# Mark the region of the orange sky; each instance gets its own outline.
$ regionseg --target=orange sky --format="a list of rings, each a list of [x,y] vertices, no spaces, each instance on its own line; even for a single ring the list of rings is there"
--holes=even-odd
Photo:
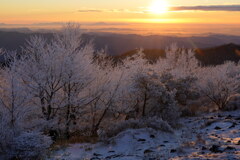
[[[156,25],[152,27],[148,24],[177,24],[181,26],[180,24],[199,24],[203,25],[210,24],[210,26],[218,24],[222,26],[218,29],[224,29],[224,25],[227,24],[233,26],[233,33],[235,33],[235,29],[240,26],[240,0],[227,0],[222,0],[176,0],[114,0],[53,0],[0,0],[0,28],[4,27],[29,27],[29,24],[44,23],[49,23],[46,25],[36,25],[30,27],[45,27],[44,28],[55,26],[50,24],[58,22],[67,22],[72,21],[85,24],[88,23],[95,23],[99,22],[112,23],[116,24],[121,23],[133,24],[140,23],[145,25],[139,26],[139,31],[141,28],[157,30]],[[159,7],[161,10],[161,4],[168,4],[168,11],[163,13],[156,14],[149,10],[150,6],[155,2],[159,2]],[[127,26],[124,25],[115,25],[111,27],[123,28]],[[87,27],[98,29],[99,25],[94,26],[92,25]],[[100,26],[106,28],[111,26]],[[128,28],[132,28],[128,24]]]

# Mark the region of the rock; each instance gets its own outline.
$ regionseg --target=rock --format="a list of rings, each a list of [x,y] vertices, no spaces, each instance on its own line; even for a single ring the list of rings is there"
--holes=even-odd
[[[232,119],[234,117],[230,115],[229,115],[224,119]]]
[[[218,130],[223,129],[221,128],[218,126],[217,125],[214,129]]]
[[[108,159],[112,159],[120,157],[124,157],[123,156],[121,153],[120,155],[116,154],[117,155],[113,155],[105,157],[105,159],[103,160]]]
[[[164,143],[168,143],[168,141],[163,141]]]
[[[89,160],[101,160],[101,158],[95,157],[94,157]]]
[[[220,146],[216,145],[213,145],[209,150],[214,153],[222,153],[221,149],[220,151]]]
[[[97,153],[93,153],[93,156],[102,156],[102,155]]]
[[[235,147],[227,146],[224,150],[224,151],[228,151],[229,150],[234,151],[232,150],[236,151],[236,148]]]
[[[211,134],[211,136],[217,137],[217,135],[215,134]]]
[[[147,140],[144,139],[138,139],[139,142],[143,142]]]
[[[85,151],[91,151],[93,149],[90,147],[86,148],[85,147]]]
[[[108,151],[108,153],[114,153],[116,151],[110,150],[112,151]]]
[[[203,145],[202,150],[205,150],[208,149],[204,146]]]
[[[144,151],[144,154],[150,153],[153,152],[155,152],[149,149],[147,149]]]
[[[150,138],[155,138],[155,135],[150,135]]]
[[[233,128],[238,124],[234,122],[229,128],[229,129],[232,128]]]
[[[240,145],[240,140],[239,140],[236,145]]]
[[[171,149],[170,151],[171,153],[175,153],[176,151],[176,149]]]
[[[163,144],[159,145],[162,147],[165,147],[165,145]]]

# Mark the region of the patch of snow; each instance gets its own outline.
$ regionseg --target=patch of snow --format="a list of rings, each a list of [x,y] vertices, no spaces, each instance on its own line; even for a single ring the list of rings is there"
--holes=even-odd
[[[231,112],[212,113],[197,117],[183,118],[181,120],[183,127],[177,130],[173,134],[152,130],[154,129],[130,129],[125,131],[110,139],[108,143],[100,142],[96,144],[73,144],[66,148],[53,153],[50,159],[75,160],[83,159],[86,160],[96,160],[100,159],[107,160],[142,160],[159,159],[163,160],[167,159],[178,160],[183,160],[187,159],[191,160],[200,159],[210,159],[214,160],[223,159],[230,159],[228,160],[240,159],[240,119],[240,111],[233,111]]]

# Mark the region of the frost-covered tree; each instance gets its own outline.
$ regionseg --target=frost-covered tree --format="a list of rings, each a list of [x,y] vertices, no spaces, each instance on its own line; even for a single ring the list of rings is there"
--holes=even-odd
[[[11,53],[11,60],[8,65],[10,66],[1,70],[0,93],[0,152],[5,157],[0,157],[5,159],[18,158],[22,158],[20,155],[24,153],[25,159],[29,159],[33,156],[41,156],[44,152],[51,144],[51,139],[45,139],[43,142],[40,138],[46,137],[40,132],[41,128],[35,123],[37,119],[39,122],[37,111],[35,107],[30,103],[31,99],[31,94],[28,94],[25,89],[24,83],[21,78],[20,72],[18,71],[20,62],[19,58],[15,56]],[[23,143],[28,143],[28,145],[34,145],[38,149],[31,148],[31,152],[37,152],[42,154],[34,154],[30,153],[30,149],[23,146],[23,145],[19,148],[15,145],[20,143],[19,138],[24,132],[34,135],[31,137],[37,141],[42,141],[38,144],[32,144],[34,143],[27,141]],[[42,144],[47,144],[41,147],[40,147],[41,143]],[[39,135],[33,134],[31,133],[36,133]]]
[[[32,37],[28,42],[24,50],[24,57],[22,57],[24,60],[21,66],[22,78],[27,88],[29,93],[33,95],[34,98],[32,100],[34,104],[40,107],[43,115],[46,120],[50,120],[55,116],[57,107],[60,102],[56,99],[58,91],[62,88],[61,78],[63,69],[61,65],[62,60],[60,56],[57,56],[57,53],[53,47],[46,42],[46,40],[40,37]]]
[[[143,51],[144,50],[140,49],[137,54],[132,56],[133,57],[129,57],[123,61],[124,67],[122,68],[124,71],[123,83],[124,83],[123,87],[121,89],[121,93],[119,93],[119,97],[125,99],[124,102],[126,102],[125,109],[127,107],[130,112],[135,112],[135,118],[140,116],[145,116],[145,110],[149,96],[149,89],[147,85],[147,82],[150,70],[150,66],[149,62],[145,59],[144,58]],[[141,90],[137,89],[141,88]],[[132,111],[130,110],[133,109]]]
[[[40,109],[45,120],[54,122],[58,124],[58,129],[60,129],[68,137],[70,126],[74,124],[74,120],[77,119],[78,114],[82,107],[90,98],[86,98],[86,91],[88,87],[93,80],[96,79],[95,74],[99,72],[98,67],[92,61],[92,59],[94,52],[92,45],[83,46],[81,39],[81,32],[77,24],[66,24],[60,32],[55,34],[52,40],[48,41],[40,37],[33,37],[29,40],[24,49],[24,54],[20,72],[23,80],[29,93],[33,96],[32,103]]]
[[[219,109],[223,110],[226,109],[228,101],[231,95],[236,94],[239,90],[239,65],[235,64],[231,62],[229,62],[222,65],[202,68],[201,70],[198,74],[199,80],[199,84],[198,82],[199,89],[204,96],[208,97],[211,101],[217,105]]]
[[[195,56],[195,52],[191,49],[180,48],[175,44],[173,44],[169,46],[171,47],[166,48],[166,56],[167,57],[158,59],[158,60],[155,65],[152,66],[153,70],[159,74],[166,73],[170,73],[175,77],[183,78],[186,77],[191,76],[195,76],[196,72],[201,68],[199,61],[197,60]]]
[[[195,100],[199,98],[199,96],[198,89],[196,85],[197,81],[197,78],[193,76],[189,76],[181,78],[177,77],[174,77],[172,74],[168,73],[163,73],[160,79],[161,82],[165,84],[168,90],[176,90],[176,93],[175,98],[179,104],[183,105],[187,105],[187,102],[191,100]]]
[[[139,77],[136,79],[135,86],[135,91],[139,93],[143,93],[143,97],[141,110],[142,112],[142,116],[148,116],[146,117],[152,116],[156,116],[168,122],[173,126],[175,126],[177,118],[178,118],[180,113],[179,110],[176,99],[176,91],[177,91],[174,87],[172,88],[168,88],[168,81],[161,81],[161,80],[165,75],[146,75]]]
[[[200,68],[199,64],[191,50],[182,49],[178,49],[176,45],[172,45],[166,52],[166,58],[160,59],[155,63],[149,64],[141,55],[141,51],[139,55],[135,55],[135,57],[131,57],[122,62],[126,64],[127,72],[133,75],[128,75],[127,81],[131,86],[124,89],[126,90],[125,95],[130,95],[134,94],[134,97],[132,97],[132,105],[135,99],[136,104],[132,106],[134,106],[137,112],[141,112],[141,116],[145,116],[148,112],[152,110],[152,113],[157,113],[156,109],[159,109],[159,112],[163,113],[167,110],[168,113],[172,113],[172,116],[165,116],[174,119],[174,113],[177,118],[179,114],[177,104],[186,105],[188,100],[192,100],[198,98],[198,91],[196,86],[197,78],[194,72]],[[167,109],[163,112],[164,108]]]
[[[79,27],[75,25],[70,24],[66,27],[65,27],[61,33],[56,35],[54,46],[60,51],[57,51],[63,54],[64,59],[62,63],[62,68],[63,66],[61,81],[62,85],[62,102],[61,107],[66,112],[64,116],[65,118],[65,134],[69,134],[70,125],[73,121],[78,116],[77,114],[79,110],[84,103],[87,103],[86,96],[83,92],[90,87],[90,83],[97,77],[95,77],[99,70],[98,66],[92,63],[93,59],[92,60],[94,51],[92,45],[87,45],[81,48],[80,49],[81,41],[81,33]]]
[[[117,110],[119,109],[116,104],[121,100],[118,98],[119,94],[119,90],[122,83],[122,71],[117,69],[118,68],[105,68],[104,70],[101,66],[99,67],[103,69],[99,73],[95,73],[97,79],[93,81],[92,82],[88,87],[88,91],[86,93],[90,103],[87,103],[83,109],[83,112],[81,112],[85,114],[81,117],[85,120],[85,125],[87,124],[86,130],[90,130],[89,131],[92,136],[96,136],[98,131],[102,126],[105,122],[109,123],[109,119],[113,118],[113,114],[114,114],[119,111]],[[90,123],[92,125],[89,125],[89,121]]]

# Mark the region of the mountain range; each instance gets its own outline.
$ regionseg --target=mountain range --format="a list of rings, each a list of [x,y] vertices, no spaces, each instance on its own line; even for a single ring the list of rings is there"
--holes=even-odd
[[[131,34],[124,34],[102,33],[83,33],[82,39],[84,44],[91,42],[93,43],[96,50],[104,49],[109,55],[114,56],[122,56],[130,54],[134,54],[135,51],[140,48],[143,48],[148,57],[158,57],[164,54],[164,49],[174,43],[175,43],[180,47],[186,48],[190,48],[194,49],[196,53],[196,57],[204,64],[209,65],[221,64],[225,61],[229,60],[237,62],[240,58],[240,36],[211,34],[200,36],[183,37],[171,36],[154,35],[146,36]],[[45,37],[46,39],[50,39],[54,36],[52,32],[47,33],[37,32],[23,32],[7,30],[0,30],[0,47],[9,50],[14,50],[21,51],[21,46],[23,46],[30,37],[35,35]],[[0,61],[3,61],[3,57],[0,57]]]
[[[196,58],[200,61],[202,65],[217,65],[222,64],[227,61],[229,61],[238,62],[240,59],[240,45],[236,45],[236,44],[231,43],[229,44],[223,45],[215,47],[200,49],[202,48],[198,48],[193,50],[195,53]],[[165,50],[163,49],[144,49],[143,52],[145,56],[145,58],[153,62],[154,61],[161,57],[165,57]],[[134,49],[117,56],[118,58],[123,59],[126,57],[131,56],[137,53],[138,53],[138,49]]]

